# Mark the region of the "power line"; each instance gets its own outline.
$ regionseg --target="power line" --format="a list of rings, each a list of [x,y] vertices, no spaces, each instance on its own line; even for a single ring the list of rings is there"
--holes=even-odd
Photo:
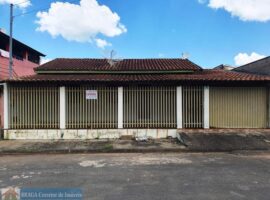
[[[34,9],[31,10],[26,12],[23,12],[19,14],[12,16],[15,18],[16,17],[25,15],[30,14],[34,12],[41,11],[45,10],[49,8],[49,6],[45,6],[47,7],[41,7]]]
[[[31,10],[27,12],[22,12],[24,13],[18,14],[13,16],[14,18],[20,16],[26,15],[37,11],[42,11],[48,8],[40,8],[42,9],[37,9]]]
[[[32,0],[28,0],[26,1],[25,1],[17,3],[13,3],[13,5],[18,5],[26,3],[31,1]]]

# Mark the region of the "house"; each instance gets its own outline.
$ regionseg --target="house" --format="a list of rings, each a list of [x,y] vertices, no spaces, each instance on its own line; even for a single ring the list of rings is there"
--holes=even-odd
[[[21,42],[15,39],[13,39],[13,64],[12,77],[14,78],[22,76],[31,75],[35,74],[34,73],[34,68],[38,66],[40,63],[40,57],[46,56],[45,55]],[[9,36],[6,34],[0,29],[0,81],[9,78]],[[0,88],[0,128],[3,128],[3,94],[3,90],[1,86]]]
[[[32,70],[40,64],[40,57],[44,57],[45,55],[23,43],[13,38],[13,77],[23,76],[28,75],[34,74],[34,70]],[[1,30],[0,33],[0,80],[3,80],[9,78],[9,36],[3,32]]]
[[[270,75],[270,57],[266,57],[266,58],[261,59],[245,65],[235,68],[234,71],[250,73],[264,75]]]
[[[19,193],[18,189],[16,188],[9,188],[5,189],[2,189],[1,199],[4,200],[15,200],[19,199],[20,194]]]
[[[233,66],[221,64],[221,65],[216,66],[218,67],[216,67],[212,69],[219,70],[231,70],[235,68]]]
[[[146,136],[156,138],[175,137],[178,129],[259,128],[269,128],[269,90],[270,76],[266,76],[233,71],[204,69],[187,59],[128,59],[118,60],[96,59],[65,59],[57,59],[35,68],[35,75],[6,80],[4,84],[4,105],[5,112],[4,123],[5,139],[82,139],[105,138],[118,138],[123,135]]]

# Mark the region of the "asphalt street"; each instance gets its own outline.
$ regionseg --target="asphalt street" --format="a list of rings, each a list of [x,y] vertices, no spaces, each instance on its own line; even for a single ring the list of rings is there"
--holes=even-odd
[[[157,199],[205,199],[209,200],[214,199],[270,199],[270,154],[266,153],[245,153],[237,154],[215,153],[202,154],[200,153],[155,153],[153,154],[84,154],[50,155],[22,155],[18,156],[12,155],[0,156],[0,188],[11,186],[23,188],[82,188],[84,199],[103,200],[101,199],[113,200],[126,199],[134,200]]]

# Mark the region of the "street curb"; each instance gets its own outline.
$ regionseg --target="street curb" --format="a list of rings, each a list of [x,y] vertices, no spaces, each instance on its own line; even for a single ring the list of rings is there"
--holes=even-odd
[[[6,151],[0,152],[0,156],[11,155],[36,155],[41,154],[39,155],[46,154],[88,154],[117,153],[223,153],[254,152],[270,152],[270,150],[268,149],[244,149],[224,150],[211,151],[202,150],[178,149],[172,148],[169,148],[165,149],[123,149],[103,150],[84,150],[76,149],[72,150],[68,149],[59,150],[37,151],[33,152],[32,150],[31,152],[25,151]]]
[[[183,153],[188,152],[187,150],[183,149],[124,149],[104,150],[71,150],[67,149],[65,150],[57,150],[41,151],[37,151],[33,152],[32,150],[31,152],[25,151],[8,151],[0,152],[0,156],[5,155],[25,155],[44,154],[87,154],[110,153]]]

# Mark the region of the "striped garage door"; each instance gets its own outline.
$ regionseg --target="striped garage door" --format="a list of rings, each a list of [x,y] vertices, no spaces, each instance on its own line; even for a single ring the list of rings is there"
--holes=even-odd
[[[210,87],[210,127],[215,128],[267,128],[267,89],[263,87],[254,87],[250,88],[246,87]]]

